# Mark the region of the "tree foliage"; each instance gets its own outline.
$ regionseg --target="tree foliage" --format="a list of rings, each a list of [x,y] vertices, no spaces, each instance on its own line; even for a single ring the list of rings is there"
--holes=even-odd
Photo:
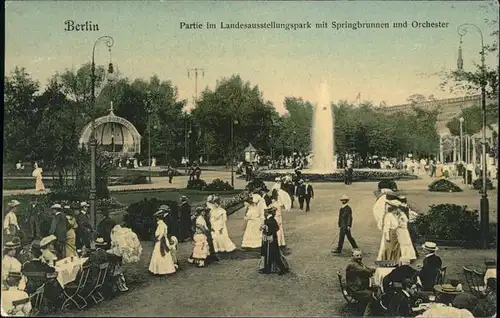
[[[482,110],[480,106],[476,105],[470,107],[462,109],[461,113],[447,122],[446,126],[450,131],[451,134],[456,136],[460,135],[460,123],[459,119],[464,117],[463,127],[463,131],[464,135],[473,135],[481,131],[482,127]],[[486,114],[487,126],[498,122],[498,108],[493,104],[488,104],[486,107]]]

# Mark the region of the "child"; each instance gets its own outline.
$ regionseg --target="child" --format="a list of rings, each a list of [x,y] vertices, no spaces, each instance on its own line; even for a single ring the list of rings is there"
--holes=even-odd
[[[194,237],[193,235],[194,245],[193,252],[191,258],[187,262],[197,264],[198,267],[205,267],[205,261],[209,253],[209,250],[207,238],[203,232],[203,229],[197,228]]]
[[[169,240],[170,250],[174,264],[175,268],[177,269],[179,268],[177,254],[178,239],[174,236],[171,236]]]

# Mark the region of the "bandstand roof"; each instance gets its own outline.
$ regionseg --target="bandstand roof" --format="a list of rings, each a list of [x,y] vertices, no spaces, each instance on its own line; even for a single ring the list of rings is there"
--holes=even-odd
[[[249,144],[244,150],[244,152],[256,152],[257,150],[250,142]]]

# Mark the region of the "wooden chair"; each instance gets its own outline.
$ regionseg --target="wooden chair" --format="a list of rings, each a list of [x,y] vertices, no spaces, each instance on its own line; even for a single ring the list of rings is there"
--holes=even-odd
[[[358,301],[351,296],[348,292],[344,284],[343,285],[342,275],[339,270],[337,273],[339,284],[342,294],[348,305],[355,304],[359,303],[358,302]]]
[[[107,277],[109,267],[109,263],[104,263],[99,265],[99,273],[96,281],[92,291],[84,298],[87,299],[91,297],[95,304],[97,304],[103,301],[104,299],[100,291]]]
[[[37,315],[42,311],[43,305],[45,287],[45,283],[37,289],[35,293],[34,293],[29,297],[32,307],[30,315],[36,316]]]
[[[465,266],[463,266],[463,270],[469,290],[472,294],[479,298],[484,298],[485,294],[485,290],[486,288],[484,284],[484,273],[481,273],[475,270],[468,268]]]
[[[88,304],[85,298],[80,294],[84,289],[87,283],[91,267],[87,265],[88,266],[83,266],[79,274],[79,279],[77,278],[77,282],[72,282],[64,286],[63,291],[66,299],[63,303],[61,309],[65,310],[71,301],[75,305],[80,309],[85,308]],[[76,298],[84,303],[80,305]]]
[[[18,307],[20,307],[24,306],[30,302],[30,298],[28,297],[23,299],[17,300],[12,302],[13,308],[8,311],[7,314],[10,316],[19,316],[18,314],[22,309]],[[27,316],[31,316],[31,311],[24,314]]]

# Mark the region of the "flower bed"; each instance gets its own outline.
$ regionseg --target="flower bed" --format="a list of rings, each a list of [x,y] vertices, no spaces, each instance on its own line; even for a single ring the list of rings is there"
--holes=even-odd
[[[409,173],[408,171],[402,170],[353,170],[353,181],[371,181],[394,180],[411,180],[418,179],[418,177]],[[312,182],[343,182],[345,174],[343,170],[325,174],[312,173],[308,173],[308,170],[302,170],[302,176],[304,179],[308,179]],[[274,181],[275,178],[287,174],[287,172],[273,171],[260,171],[256,173],[256,178],[266,181]]]
[[[446,179],[440,179],[433,181],[428,187],[428,191],[435,192],[462,192],[463,190],[458,186],[452,182]]]
[[[235,189],[227,182],[220,179],[215,179],[211,182],[207,184],[204,180],[200,179],[197,179],[193,180],[189,180],[186,189],[196,190],[203,191],[231,191]]]

